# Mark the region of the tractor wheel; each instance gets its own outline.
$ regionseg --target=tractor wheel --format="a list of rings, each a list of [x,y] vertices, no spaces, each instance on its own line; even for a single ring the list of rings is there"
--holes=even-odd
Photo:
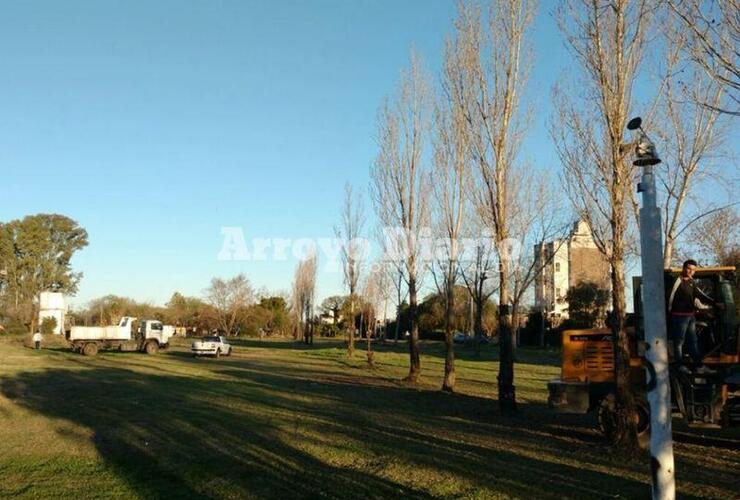
[[[639,398],[635,400],[636,412],[635,416],[637,431],[638,443],[641,449],[648,449],[650,440],[650,411],[648,402],[644,398]]]
[[[616,408],[616,396],[612,393],[603,398],[599,404],[597,414],[598,425],[601,432],[605,437],[609,443],[615,443],[618,437],[618,426]]]
[[[623,431],[621,428],[620,417],[617,409],[616,396],[612,393],[603,398],[598,406],[597,416],[599,428],[609,443],[615,444]],[[645,399],[639,397],[635,399],[635,412],[632,418],[636,425],[638,443],[641,449],[645,449],[649,446],[650,434],[650,416],[649,405]]]
[[[88,356],[94,356],[96,355],[98,351],[98,347],[96,343],[86,343],[83,348],[82,351],[83,355]]]
[[[158,353],[159,349],[159,347],[156,341],[151,341],[146,344],[145,349],[146,353],[150,355],[154,355]]]

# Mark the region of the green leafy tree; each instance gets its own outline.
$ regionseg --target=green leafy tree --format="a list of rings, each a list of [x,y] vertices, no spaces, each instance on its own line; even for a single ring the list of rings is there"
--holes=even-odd
[[[57,326],[57,322],[56,318],[52,317],[45,317],[42,321],[40,327],[40,332],[44,335],[49,335],[53,334]]]
[[[270,334],[284,334],[290,326],[290,313],[287,302],[284,297],[277,296],[263,297],[258,305],[271,313],[269,321],[266,326],[266,332]]]
[[[87,232],[75,221],[65,216],[54,214],[37,214],[0,225],[0,299],[5,307],[11,310],[15,316],[21,318],[28,327],[33,331],[36,314],[35,300],[40,292],[50,290],[72,294],[76,292],[82,273],[72,271],[71,260],[75,253],[89,244]]]
[[[445,329],[445,297],[443,293],[435,293],[427,296],[419,307],[419,326],[422,331],[437,331]],[[455,286],[453,290],[454,296],[453,306],[451,310],[450,319],[450,324],[452,331],[463,331],[468,329],[470,321],[470,309],[469,294],[466,288],[462,286]]]
[[[610,296],[608,290],[601,288],[595,283],[586,281],[569,288],[566,295],[568,306],[569,319],[574,323],[581,327],[589,328],[593,327],[599,322],[605,320],[606,309]]]

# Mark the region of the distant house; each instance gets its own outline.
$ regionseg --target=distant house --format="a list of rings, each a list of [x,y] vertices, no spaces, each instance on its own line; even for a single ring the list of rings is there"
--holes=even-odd
[[[592,282],[604,289],[610,289],[610,266],[604,255],[597,248],[590,229],[584,221],[577,221],[567,238],[536,245],[534,249],[537,269],[544,265],[542,273],[538,275],[535,281],[535,307],[556,323],[568,317],[568,305],[566,297],[569,288],[584,282]]]

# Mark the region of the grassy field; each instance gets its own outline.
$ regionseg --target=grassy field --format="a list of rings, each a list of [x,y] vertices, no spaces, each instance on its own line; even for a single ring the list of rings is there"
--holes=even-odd
[[[557,353],[518,350],[516,374],[519,415],[507,418],[499,415],[495,401],[495,347],[487,347],[479,358],[468,348],[457,348],[458,394],[440,393],[444,357],[440,343],[423,344],[423,382],[417,387],[406,387],[401,381],[407,366],[406,346],[378,347],[376,370],[367,369],[361,351],[351,360],[337,341],[320,341],[311,348],[287,341],[237,341],[234,356],[218,359],[192,359],[184,339],[156,357],[135,353],[102,353],[93,359],[72,353],[60,344],[38,352],[23,346],[21,338],[0,338],[0,498],[111,498],[378,498],[607,497],[648,498],[650,493],[647,459],[625,460],[602,442],[589,417],[555,415],[546,408],[546,381],[558,375]],[[712,446],[676,422],[678,433],[675,449],[679,493],[684,497],[732,498],[738,494],[739,434],[714,432]]]

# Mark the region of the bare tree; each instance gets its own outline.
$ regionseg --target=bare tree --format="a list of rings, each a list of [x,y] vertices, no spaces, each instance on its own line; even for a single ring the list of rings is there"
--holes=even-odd
[[[392,99],[386,101],[379,111],[378,126],[379,151],[372,169],[373,202],[380,221],[386,228],[396,232],[393,245],[397,254],[389,257],[403,271],[402,275],[408,288],[411,331],[409,342],[410,364],[407,382],[416,383],[420,375],[421,367],[418,347],[417,294],[423,266],[420,260],[419,238],[427,224],[428,216],[428,197],[427,180],[422,163],[425,134],[428,128],[429,116],[429,88],[416,57],[412,56],[409,70],[402,73],[398,91]]]
[[[563,179],[566,191],[580,217],[588,223],[597,246],[607,259],[611,268],[612,308],[614,319],[611,323],[616,339],[616,368],[617,394],[623,431],[618,438],[630,449],[636,446],[635,426],[631,417],[634,405],[629,382],[629,349],[625,321],[626,314],[624,261],[627,252],[629,215],[632,197],[634,168],[624,147],[626,123],[632,99],[633,84],[643,56],[646,35],[651,27],[653,4],[647,0],[612,0],[605,2],[590,0],[567,0],[557,11],[558,24],[569,48],[581,70],[577,90],[554,89],[556,108],[551,130],[564,170]]]
[[[332,316],[332,323],[335,327],[338,324],[339,316],[345,300],[345,297],[339,296],[331,296],[324,299],[321,305],[321,308],[328,313],[330,312]]]
[[[458,72],[456,48],[454,42],[447,42],[445,58],[446,62],[443,77],[443,91],[435,110],[435,121],[433,145],[433,168],[430,174],[430,183],[433,189],[434,199],[431,209],[434,239],[443,245],[435,244],[435,257],[431,264],[431,268],[435,283],[444,303],[446,357],[442,391],[453,392],[455,385],[454,345],[453,340],[452,317],[455,299],[454,290],[459,274],[459,241],[463,224],[466,201],[466,190],[469,174],[470,148],[468,131],[462,106],[463,98],[454,94],[466,90],[457,84]],[[441,272],[441,279],[437,279],[435,268],[439,268]]]
[[[239,318],[239,314],[249,305],[254,302],[255,294],[252,286],[248,279],[242,274],[227,280],[219,278],[213,278],[210,285],[205,291],[205,301],[212,306],[216,313],[216,318],[220,329],[227,335],[233,335],[235,326]]]
[[[658,109],[664,119],[654,133],[662,142],[660,149],[664,161],[658,170],[658,179],[665,192],[665,199],[662,207],[664,230],[664,267],[671,267],[676,239],[682,230],[682,222],[691,193],[704,178],[711,177],[718,173],[716,168],[720,150],[725,138],[724,124],[718,111],[724,92],[723,86],[699,67],[681,68],[683,61],[682,55],[691,41],[691,34],[684,29],[683,23],[670,17],[661,23],[670,43],[666,45],[666,49],[662,59],[665,63],[661,87],[663,91]],[[696,207],[701,212],[709,208],[705,202]]]
[[[711,110],[736,116],[740,114],[740,71],[737,64],[740,53],[738,46],[740,39],[740,3],[736,0],[707,1],[703,0],[666,0],[668,10],[680,24],[680,29],[672,33],[679,37],[670,41],[680,44],[684,52],[699,70],[725,90],[729,101],[726,105],[714,99],[712,94],[708,96],[700,92],[693,95],[695,102]]]
[[[381,269],[373,267],[364,282],[362,289],[363,300],[361,302],[363,310],[362,313],[366,336],[366,356],[368,365],[372,368],[375,367],[374,358],[374,353],[372,349],[372,338],[377,330],[376,325],[376,318],[380,309],[387,300],[388,289],[387,274]]]
[[[397,343],[399,338],[399,331],[401,323],[401,306],[408,296],[408,288],[404,286],[405,282],[404,271],[403,267],[395,265],[390,265],[385,268],[391,282],[392,282],[394,289],[394,293],[396,316],[394,336],[394,343]]]
[[[354,336],[355,332],[354,313],[354,307],[358,284],[363,267],[364,249],[359,238],[363,230],[365,219],[361,195],[354,196],[352,186],[346,182],[341,225],[334,227],[335,236],[341,241],[341,254],[343,262],[344,281],[349,290],[350,310],[351,319],[347,333],[347,351],[348,357],[352,357],[354,353]]]
[[[692,226],[689,232],[692,250],[715,264],[721,264],[727,260],[732,252],[740,248],[740,217],[735,209],[727,208],[715,212],[700,219]]]
[[[526,186],[514,185],[520,164],[517,160],[527,119],[521,109],[521,99],[530,64],[530,52],[526,44],[526,34],[533,18],[534,2],[527,0],[492,0],[485,20],[481,17],[479,9],[473,4],[460,3],[454,46],[455,61],[452,65],[456,74],[454,82],[460,88],[455,94],[468,126],[474,174],[478,188],[472,194],[475,209],[486,227],[490,229],[499,263],[499,335],[500,359],[498,379],[499,404],[503,411],[514,411],[516,406],[513,372],[512,319],[510,287],[512,268],[507,251],[511,237],[511,212],[516,201],[515,189]]]
[[[494,239],[485,235],[479,224],[475,224],[469,217],[464,232],[466,239],[476,241],[464,249],[465,257],[460,263],[460,274],[473,303],[473,313],[472,326],[477,348],[484,333],[483,317],[485,305],[493,294],[498,291],[495,265],[496,261]]]
[[[380,258],[370,267],[370,275],[373,283],[373,287],[377,301],[376,311],[382,311],[383,341],[385,341],[387,334],[386,328],[388,320],[387,315],[389,301],[393,300],[395,286],[393,282],[394,276],[395,266],[391,265]],[[380,313],[377,318],[380,319]]]
[[[303,341],[307,344],[313,344],[313,314],[315,294],[317,263],[317,258],[315,254],[314,254],[299,262],[295,272],[292,297],[292,306],[294,313],[298,320],[298,324],[302,327],[302,333]]]
[[[518,345],[522,306],[531,292],[534,281],[552,261],[560,246],[566,243],[566,234],[570,227],[569,214],[561,209],[560,194],[547,174],[543,172],[536,172],[529,167],[525,166],[519,169],[519,174],[513,184],[514,201],[509,212],[511,234],[516,236],[516,244],[512,241],[508,256],[512,278],[508,281],[510,301],[512,310],[512,327],[514,334],[514,345]],[[538,245],[549,241],[557,241],[555,252],[538,258],[532,250]]]

